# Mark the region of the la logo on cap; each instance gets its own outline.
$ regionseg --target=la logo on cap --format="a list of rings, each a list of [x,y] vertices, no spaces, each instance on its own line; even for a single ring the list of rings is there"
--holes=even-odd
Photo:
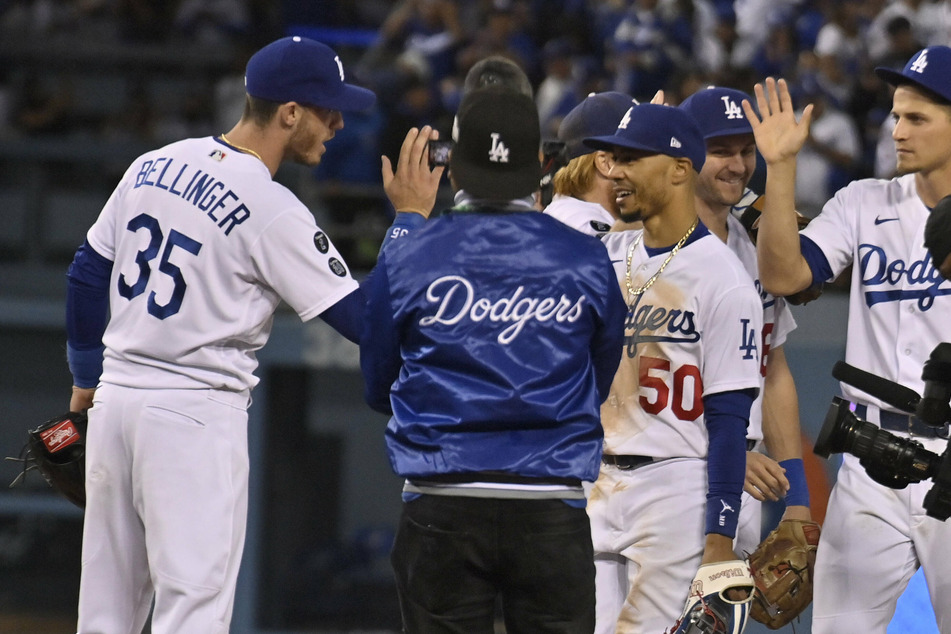
[[[727,95],[720,97],[724,104],[725,109],[724,113],[727,119],[742,119],[743,115],[742,111],[733,99],[732,99]]]
[[[509,163],[509,150],[501,140],[499,133],[491,132],[492,146],[489,152],[489,159],[491,162],[502,163]]]
[[[927,49],[924,49],[919,56],[911,66],[909,70],[919,73],[923,73],[927,65]]]

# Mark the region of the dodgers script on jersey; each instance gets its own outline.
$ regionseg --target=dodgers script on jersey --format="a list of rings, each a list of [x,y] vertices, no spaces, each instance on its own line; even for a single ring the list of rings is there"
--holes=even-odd
[[[822,212],[801,233],[819,246],[828,261],[834,277],[853,264],[846,358],[847,363],[922,393],[922,363],[938,343],[951,339],[951,282],[943,280],[923,244],[924,228],[929,212],[916,193],[913,174],[887,181],[860,180],[839,191],[825,206]],[[865,393],[842,383],[843,395],[850,400],[880,406],[885,404]]]
[[[656,458],[682,457],[705,458],[707,454],[707,432],[704,422],[702,397],[706,394],[761,387],[760,354],[763,309],[748,273],[726,245],[700,225],[691,240],[671,259],[665,271],[648,290],[632,299],[625,328],[625,348],[611,392],[601,409],[606,453],[647,455]],[[628,250],[640,231],[628,231],[604,236],[604,240],[622,289],[626,293]],[[651,257],[641,242],[631,254],[631,279],[635,289],[659,269],[670,251]]]
[[[760,352],[761,360],[760,372],[765,378],[770,348],[782,346],[785,342],[789,333],[796,329],[796,323],[784,298],[774,296],[763,289],[759,277],[756,248],[740,221],[731,214],[727,216],[728,236],[726,245],[738,258],[751,277],[762,302],[763,312],[763,323]],[[761,390],[751,408],[747,438],[760,441],[763,437],[762,426],[762,405],[763,393]]]
[[[283,298],[304,321],[313,318],[357,288],[336,248],[317,226],[311,213],[288,189],[273,181],[267,167],[259,160],[209,137],[178,142],[139,157],[129,168],[87,236],[90,246],[114,264],[110,284],[111,319],[103,337],[105,348],[102,381],[132,387],[169,388],[213,387],[239,391],[255,386],[256,350],[264,345],[270,332],[273,312]],[[176,339],[163,336],[163,322],[178,322]],[[292,275],[296,271],[317,271],[307,275]]]

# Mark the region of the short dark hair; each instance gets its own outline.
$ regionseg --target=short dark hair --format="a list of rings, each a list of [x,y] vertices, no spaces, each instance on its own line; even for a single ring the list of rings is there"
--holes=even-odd
[[[500,86],[524,94],[530,98],[534,98],[532,85],[526,73],[517,63],[501,55],[492,55],[477,62],[471,67],[466,76],[463,88],[463,96],[476,89],[492,86]]]
[[[271,120],[281,104],[276,102],[266,100],[246,95],[246,98],[242,118],[253,121],[256,124],[263,127]]]

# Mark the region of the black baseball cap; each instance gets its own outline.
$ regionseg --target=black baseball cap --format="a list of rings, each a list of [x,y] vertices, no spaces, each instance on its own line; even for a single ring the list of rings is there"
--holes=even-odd
[[[909,60],[900,72],[886,67],[879,67],[875,68],[876,75],[888,83],[894,86],[908,83],[922,87],[937,95],[947,101],[951,103],[951,47],[938,45],[925,48],[919,51]]]
[[[338,55],[330,47],[311,39],[298,36],[290,36],[276,40],[257,51],[248,61],[245,76],[246,93],[253,97],[278,103],[297,102],[308,105],[343,111],[358,111],[367,110],[375,104],[376,96],[372,91],[358,86],[346,83],[343,65]]]
[[[568,160],[594,152],[593,148],[587,147],[583,142],[585,138],[612,134],[627,111],[639,102],[622,92],[610,91],[598,93],[591,93],[562,119],[558,131],[558,140],[565,143]]]
[[[539,157],[540,127],[537,110],[533,100],[526,95],[506,88],[491,86],[472,91],[464,98],[457,115],[458,134],[450,156],[450,171],[457,186],[476,198],[490,200],[511,200],[528,196],[538,189],[541,170]]]

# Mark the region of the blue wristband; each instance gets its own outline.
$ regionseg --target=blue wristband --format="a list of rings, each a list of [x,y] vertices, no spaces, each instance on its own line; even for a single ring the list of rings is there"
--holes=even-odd
[[[739,519],[739,511],[741,504],[741,497],[729,495],[721,496],[715,496],[707,495],[707,501],[705,519],[705,534],[721,534],[732,539],[736,536],[736,532]]]
[[[98,384],[102,371],[104,345],[88,350],[77,350],[67,343],[67,355],[68,365],[73,378],[73,384],[80,388],[95,388]]]
[[[809,492],[804,469],[804,464],[802,459],[791,459],[780,461],[779,465],[785,469],[785,475],[791,486],[785,496],[785,502],[787,506],[809,506],[810,502]]]

